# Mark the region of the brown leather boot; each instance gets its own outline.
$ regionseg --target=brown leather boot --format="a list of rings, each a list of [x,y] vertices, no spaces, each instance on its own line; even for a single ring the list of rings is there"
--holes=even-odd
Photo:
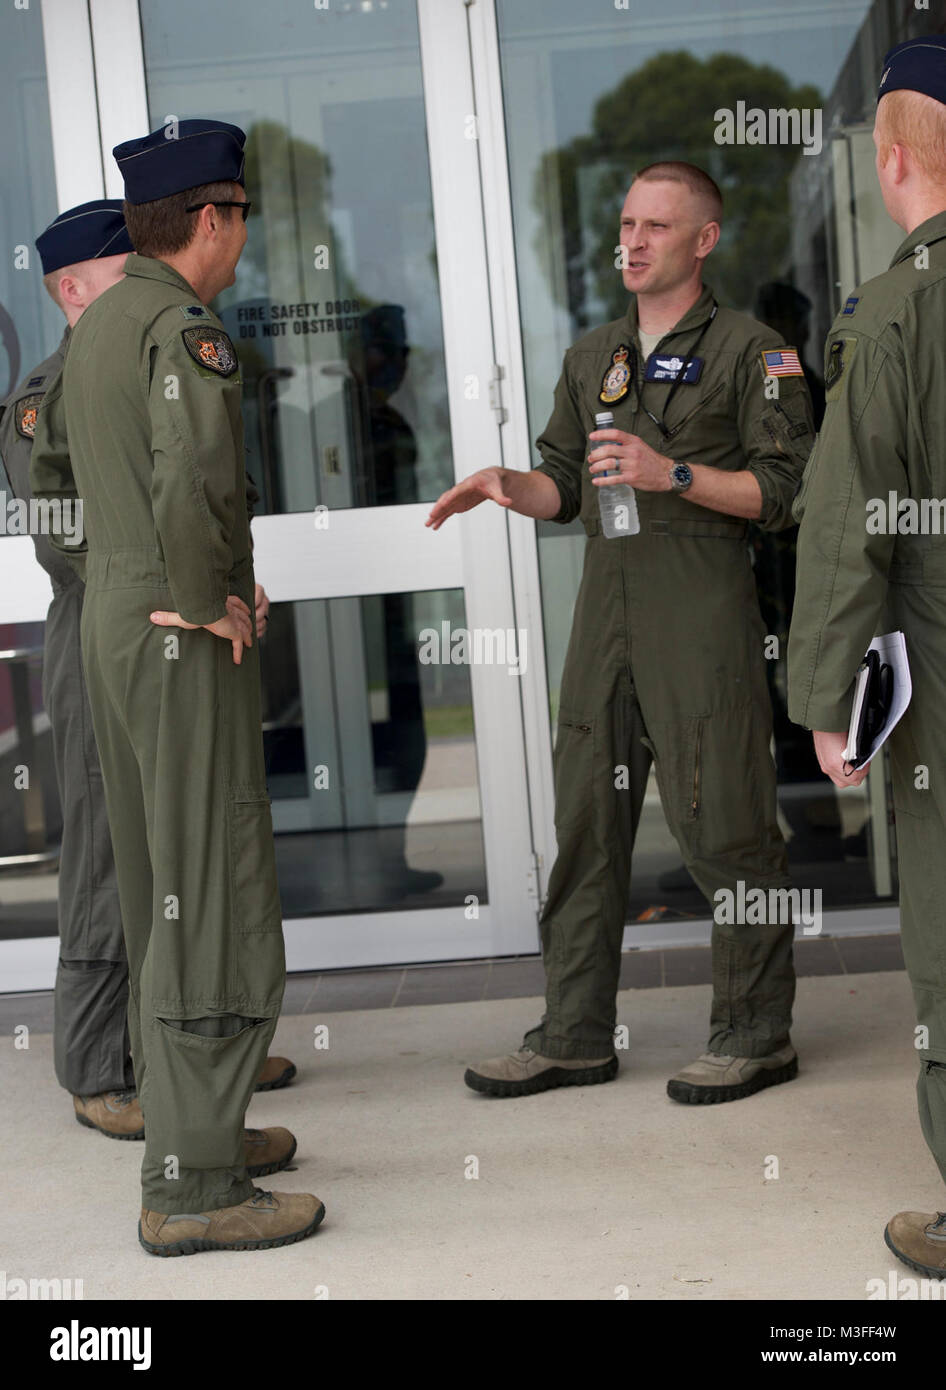
[[[257,1178],[279,1171],[287,1166],[296,1152],[297,1142],[291,1132],[281,1126],[265,1129],[244,1129],[244,1151],[248,1177]]]
[[[145,1251],[158,1256],[186,1255],[211,1250],[250,1250],[271,1248],[296,1242],[313,1233],[324,1217],[325,1207],[318,1198],[310,1194],[275,1193],[257,1189],[252,1197],[240,1204],[202,1213],[180,1213],[164,1214],[142,1209],[138,1230],[139,1240]]]
[[[885,1244],[907,1266],[930,1278],[937,1279],[946,1279],[946,1212],[929,1214],[906,1210],[894,1216],[885,1229]]]
[[[275,1056],[268,1056],[255,1085],[255,1091],[266,1091],[284,1087],[295,1077],[297,1069],[295,1065],[287,1058]]]
[[[145,1136],[144,1121],[136,1093],[127,1089],[90,1096],[73,1096],[76,1120],[82,1125],[95,1129],[110,1138],[121,1140],[143,1140]]]

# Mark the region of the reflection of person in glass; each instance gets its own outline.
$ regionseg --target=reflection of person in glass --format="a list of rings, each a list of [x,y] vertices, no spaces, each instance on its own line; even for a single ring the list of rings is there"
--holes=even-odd
[[[889,740],[898,850],[902,947],[916,1009],[917,1099],[923,1136],[946,1181],[946,666],[946,541],[940,523],[941,498],[946,497],[946,175],[946,37],[929,35],[898,45],[884,58],[874,134],[878,178],[886,209],[906,234],[887,271],[854,290],[835,319],[826,346],[826,414],[795,508],[799,530],[797,586],[789,649],[789,712],[796,723],[811,730],[821,768],[838,788],[858,786],[868,774],[845,760],[856,672],[874,635],[904,632],[912,680],[912,700]],[[932,1279],[946,1278],[946,1212],[901,1211],[887,1223],[885,1243],[905,1265]],[[934,524],[911,531],[900,505],[934,499]],[[910,1027],[904,1019],[904,1049]]]
[[[613,1037],[632,851],[653,760],[665,816],[691,873],[714,910],[712,1007],[707,1052],[669,1081],[668,1094],[685,1103],[730,1101],[795,1077],[798,1063],[789,1038],[794,981],[790,914],[766,912],[762,923],[738,906],[740,890],[761,889],[768,903],[791,881],[778,822],[762,627],[746,544],[747,520],[777,529],[785,526],[812,437],[810,401],[797,355],[767,327],[718,305],[702,278],[703,263],[718,242],[723,201],[713,180],[692,165],[673,162],[641,171],[629,190],[622,213],[623,283],[632,296],[625,316],[586,335],[566,353],[551,418],[537,445],[544,462],[535,470],[483,469],[441,496],[430,514],[430,526],[490,498],[530,516],[567,522],[580,516],[589,538],[563,678],[555,754],[557,855],[541,920],[547,1013],[516,1053],[478,1063],[466,1072],[467,1085],[492,1095],[519,1096],[556,1086],[609,1081],[618,1072]],[[601,531],[599,488],[618,481],[634,488],[640,517],[640,532],[610,539]],[[606,406],[615,414],[615,428],[597,431],[594,416]]]
[[[793,526],[774,533],[755,526],[749,528],[760,606],[767,633],[777,635],[781,652],[786,648],[795,587],[797,529]],[[806,349],[810,334],[811,300],[789,282],[773,281],[758,286],[755,303],[755,316],[796,347],[811,397],[815,429],[819,429],[824,413],[824,382],[807,358]],[[816,781],[821,774],[806,736],[788,718],[783,661],[767,661],[766,670],[773,708],[776,761],[780,783]],[[792,852],[805,860],[839,857],[840,816],[829,798],[801,802],[786,797],[781,808],[794,833]],[[848,854],[864,841],[864,834],[844,847]]]
[[[403,383],[410,354],[403,307],[385,303],[367,311],[361,322],[361,339],[350,359],[356,431],[360,437],[360,457],[363,488],[375,505],[388,506],[409,504],[420,500],[416,472],[417,450],[413,429],[390,401]],[[385,670],[388,701],[387,718],[372,725],[376,785],[381,792],[415,792],[422,775],[427,751],[412,594],[396,593],[382,595]],[[431,891],[443,882],[442,874],[411,869],[405,858],[406,826],[402,823],[382,830],[382,873],[392,897]]]

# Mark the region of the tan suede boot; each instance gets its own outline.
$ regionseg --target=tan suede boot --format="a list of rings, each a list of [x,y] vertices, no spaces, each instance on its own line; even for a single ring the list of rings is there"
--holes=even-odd
[[[297,1068],[289,1059],[277,1056],[268,1056],[255,1085],[255,1091],[267,1091],[284,1087],[296,1076]]]
[[[121,1140],[143,1140],[145,1136],[144,1121],[136,1093],[130,1089],[89,1096],[73,1096],[75,1115],[76,1119],[81,1125],[95,1129],[110,1138]]]
[[[793,1079],[798,1071],[797,1056],[790,1044],[763,1058],[739,1058],[728,1055],[705,1053],[669,1081],[667,1085],[667,1093],[672,1099],[685,1103],[718,1103],[746,1097],[764,1088]]]
[[[930,1278],[939,1279],[946,1278],[946,1212],[928,1214],[912,1211],[905,1211],[894,1216],[885,1229],[885,1242],[890,1250],[907,1266]]]
[[[216,1250],[251,1250],[271,1248],[296,1242],[313,1233],[324,1217],[325,1208],[318,1198],[310,1194],[269,1192],[258,1188],[252,1197],[240,1204],[202,1213],[180,1213],[164,1214],[142,1209],[138,1230],[139,1240],[144,1249],[155,1256],[174,1256]]]
[[[511,1054],[482,1061],[467,1069],[464,1078],[466,1085],[477,1091],[502,1098],[529,1095],[560,1086],[597,1084],[613,1079],[619,1069],[616,1055],[595,1059],[555,1059],[536,1054],[531,1048],[525,1047]]]
[[[253,1178],[261,1177],[275,1172],[286,1167],[296,1152],[297,1142],[291,1132],[281,1126],[265,1129],[244,1129],[244,1145],[245,1159],[248,1177]]]

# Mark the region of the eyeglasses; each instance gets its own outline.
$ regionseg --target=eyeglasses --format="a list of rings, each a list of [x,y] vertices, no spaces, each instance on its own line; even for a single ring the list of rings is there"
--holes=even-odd
[[[253,205],[251,201],[219,201],[208,204],[215,207],[235,207],[242,210],[243,221],[246,222],[248,217],[249,211]],[[200,203],[202,204],[190,205],[184,210],[188,213],[203,210],[201,209],[209,203]]]

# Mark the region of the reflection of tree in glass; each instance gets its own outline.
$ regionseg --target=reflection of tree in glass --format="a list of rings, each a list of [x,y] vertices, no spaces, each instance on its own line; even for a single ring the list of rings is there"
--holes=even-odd
[[[545,155],[537,173],[534,202],[543,214],[544,229],[536,239],[536,250],[558,301],[567,306],[580,330],[623,313],[628,297],[614,264],[621,205],[635,170],[662,159],[683,159],[706,169],[723,189],[725,215],[721,242],[712,255],[707,277],[724,304],[751,313],[758,282],[783,276],[790,232],[788,179],[801,153],[800,145],[716,145],[714,112],[745,102],[747,109],[818,108],[823,103],[816,86],[793,87],[782,73],[769,66],[757,66],[738,55],[721,53],[702,61],[685,51],[660,53],[599,99],[594,110],[591,133]],[[564,232],[565,283],[554,256],[556,203]]]

